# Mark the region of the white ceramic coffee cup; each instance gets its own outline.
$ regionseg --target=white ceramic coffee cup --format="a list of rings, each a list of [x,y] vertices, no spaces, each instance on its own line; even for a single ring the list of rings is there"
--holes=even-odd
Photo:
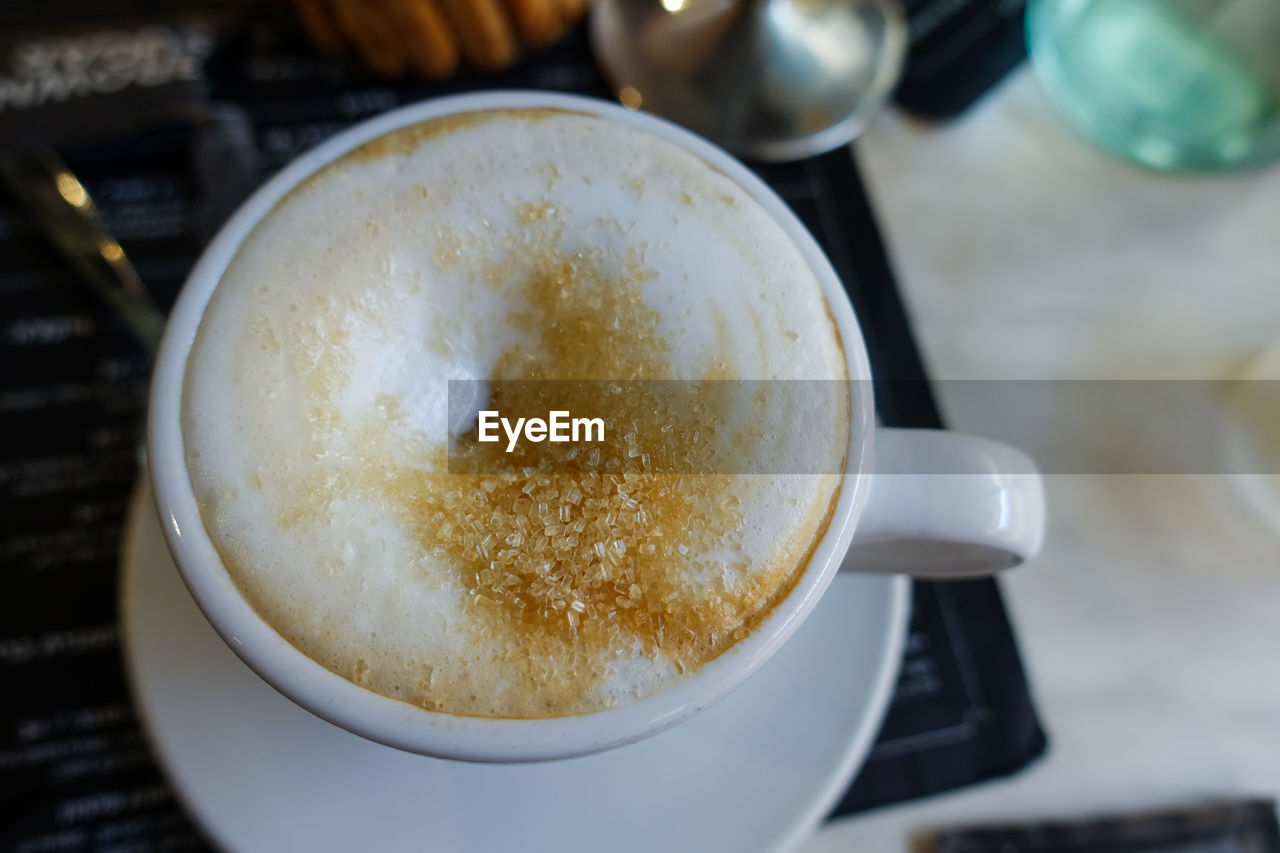
[[[223,639],[255,672],[296,703],[331,722],[374,741],[421,754],[477,761],[529,761],[580,755],[631,742],[673,725],[722,698],[766,661],[807,617],[843,562],[847,568],[929,574],[973,574],[1019,564],[1039,550],[1044,524],[1043,486],[1033,464],[1021,452],[984,440],[951,433],[879,429],[874,422],[869,362],[850,303],[833,269],[799,220],[765,184],[731,156],[698,137],[661,119],[594,99],[536,92],[496,92],[443,98],[405,107],[358,125],[299,157],[245,202],[210,244],[191,274],[172,313],[155,367],[148,424],[149,467],[163,528],[178,567],[197,604]],[[793,590],[752,634],[687,678],[652,695],[620,707],[587,714],[541,719],[481,718],[431,711],[370,691],[322,667],[286,641],[241,598],[203,526],[185,462],[181,409],[187,359],[206,304],[242,241],[284,195],[317,170],[361,144],[396,129],[446,115],[485,109],[555,107],[598,115],[664,137],[695,154],[737,182],[770,213],[795,242],[819,280],[842,338],[852,382],[855,415],[848,454],[849,465],[831,522]],[[873,460],[911,459],[916,470],[964,471],[968,474],[872,474]]]

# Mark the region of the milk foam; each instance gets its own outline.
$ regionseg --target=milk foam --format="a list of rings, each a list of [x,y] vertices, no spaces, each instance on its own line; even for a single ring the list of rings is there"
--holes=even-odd
[[[593,117],[549,111],[485,113],[397,132],[324,168],[279,203],[242,245],[208,304],[189,359],[182,415],[189,471],[207,529],[239,590],[275,629],[316,661],[362,685],[428,707],[467,714],[541,716],[596,710],[643,696],[687,675],[690,664],[641,641],[552,644],[521,654],[532,642],[478,614],[467,579],[406,520],[416,473],[438,468],[448,432],[447,380],[494,377],[506,353],[527,344],[532,332],[517,321],[526,233],[549,235],[566,258],[584,248],[613,275],[633,281],[668,348],[666,378],[844,379],[847,375],[841,344],[815,276],[781,228],[736,184],[698,159],[658,137]],[[687,591],[715,587],[729,592],[704,604],[715,609],[742,590],[739,637],[787,591],[823,529],[838,488],[838,476],[748,476],[734,478],[741,518],[735,570],[714,561],[690,568]],[[812,449],[836,471],[848,440],[848,411],[835,411],[828,441]],[[724,650],[708,644],[705,658]]]

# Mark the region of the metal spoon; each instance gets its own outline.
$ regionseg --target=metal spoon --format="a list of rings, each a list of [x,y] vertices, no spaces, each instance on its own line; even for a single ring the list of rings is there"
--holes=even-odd
[[[25,209],[37,226],[84,282],[116,311],[142,346],[153,356],[158,347],[165,320],[118,242],[101,223],[92,199],[80,181],[50,148],[32,153],[11,154],[0,159],[0,175],[12,195]]]
[[[888,96],[900,73],[907,40],[904,16],[893,0],[596,0],[590,24],[592,49],[625,106],[648,110],[673,120],[743,156],[767,160],[796,160],[836,148],[854,139]]]

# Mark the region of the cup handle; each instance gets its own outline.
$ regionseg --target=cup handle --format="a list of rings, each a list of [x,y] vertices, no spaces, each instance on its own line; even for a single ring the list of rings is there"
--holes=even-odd
[[[1036,555],[1044,539],[1045,509],[1043,481],[1034,462],[1021,451],[993,441],[950,431],[877,428],[868,502],[855,529],[853,543],[841,566],[842,571],[905,573],[916,577],[943,578],[979,576],[1015,566]]]

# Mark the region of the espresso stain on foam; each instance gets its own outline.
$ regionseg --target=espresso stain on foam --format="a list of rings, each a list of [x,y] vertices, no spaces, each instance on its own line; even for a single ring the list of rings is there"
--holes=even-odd
[[[553,205],[532,203],[517,211],[523,233],[502,277],[521,279],[518,304],[508,323],[530,334],[532,345],[509,349],[500,359],[493,378],[534,381],[496,384],[489,407],[500,411],[541,412],[558,407],[604,418],[606,441],[598,444],[524,446],[514,453],[467,435],[454,452],[484,474],[466,475],[400,471],[393,474],[395,498],[423,547],[457,571],[472,616],[499,645],[503,662],[519,671],[522,682],[497,703],[502,716],[538,716],[595,710],[583,702],[616,662],[639,650],[668,662],[677,672],[692,672],[747,635],[792,588],[815,538],[811,527],[794,543],[785,543],[770,566],[753,566],[742,550],[740,506],[753,484],[730,474],[670,473],[712,470],[728,447],[717,433],[726,416],[715,391],[692,395],[687,386],[629,382],[674,375],[656,313],[643,301],[643,284],[654,275],[640,264],[641,250],[633,246],[621,260],[605,258],[596,250],[562,252],[562,226]],[[542,384],[544,380],[617,380],[616,394],[598,382]],[[437,455],[432,468],[440,472],[448,461]]]
[[[511,109],[479,110],[440,117],[406,127],[397,129],[363,144],[344,155],[340,162],[364,162],[380,160],[389,156],[404,156],[412,153],[422,145],[447,134],[489,123],[495,120],[511,120],[534,122],[557,116],[573,115],[602,120],[588,113],[558,108],[535,108],[531,109]]]

